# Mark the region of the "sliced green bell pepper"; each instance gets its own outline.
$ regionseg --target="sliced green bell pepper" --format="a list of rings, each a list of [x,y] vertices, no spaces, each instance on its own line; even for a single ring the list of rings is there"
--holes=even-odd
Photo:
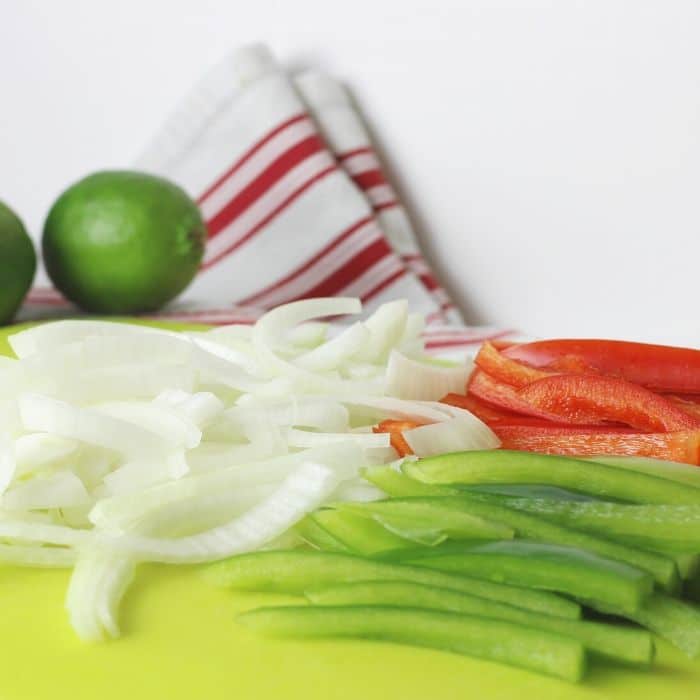
[[[259,632],[278,637],[305,638],[356,638],[380,640],[444,650],[523,668],[574,682],[582,678],[585,668],[585,652],[580,642],[560,635],[504,621],[440,611],[408,608],[361,606],[353,607],[299,607],[260,608],[239,616],[239,622]]]
[[[392,533],[376,521],[358,516],[350,512],[343,512],[331,509],[322,509],[308,516],[314,523],[323,529],[335,540],[339,541],[347,547],[349,551],[362,555],[371,555],[379,552],[401,548],[412,548],[416,543]]]
[[[302,539],[307,544],[316,549],[333,552],[350,552],[349,548],[339,540],[332,535],[309,516],[305,516],[294,528],[296,532]]]
[[[684,484],[700,489],[700,469],[696,466],[683,463],[644,457],[616,455],[600,455],[592,457],[581,457],[582,460],[590,461],[649,475]]]
[[[659,544],[663,545],[664,541],[681,544],[686,551],[695,547],[700,551],[700,505],[631,505],[596,501],[586,502],[577,502],[546,499],[528,499],[501,497],[491,494],[482,496],[508,507],[579,529],[616,539],[622,538],[626,541],[636,540],[640,543]]]
[[[455,572],[500,583],[507,583],[560,593],[586,601],[598,601],[627,613],[638,611],[642,603],[652,592],[653,582],[650,576],[636,568],[577,549],[522,540],[485,543],[459,544],[397,552],[394,561],[399,560],[415,566],[422,566],[449,572]]]
[[[408,476],[424,483],[440,485],[498,483],[514,484],[519,483],[546,484],[597,496],[639,503],[700,504],[700,490],[665,479],[602,464],[558,456],[507,450],[489,450],[485,451],[468,451],[431,457],[415,462],[407,462],[401,467]]]
[[[400,534],[400,530],[409,531],[412,527],[416,532],[432,530],[442,532],[447,537],[454,539],[486,539],[490,540],[511,539],[515,536],[515,528],[494,519],[487,519],[478,514],[469,513],[466,508],[437,508],[428,503],[421,502],[417,499],[393,499],[366,503],[347,502],[335,504],[335,508],[344,513],[364,518],[371,518],[379,522],[385,527]]]
[[[700,658],[700,607],[660,593],[655,593],[646,600],[635,613],[624,613],[623,616],[638,623],[671,643],[691,658]],[[612,607],[596,603],[593,607],[608,614],[619,615],[620,611]]]
[[[636,628],[585,621],[562,619],[531,612],[466,594],[416,583],[390,582],[360,582],[313,590],[306,593],[306,597],[314,605],[389,605],[446,610],[514,622],[529,627],[551,631],[580,641],[591,653],[635,664],[648,664],[652,661],[654,652],[653,639],[648,632]]]
[[[615,542],[551,522],[528,513],[503,506],[496,496],[463,492],[459,496],[398,499],[384,500],[367,503],[343,504],[343,508],[365,516],[379,515],[385,517],[393,516],[418,517],[428,520],[432,517],[445,519],[449,513],[462,511],[489,521],[502,523],[514,529],[519,537],[541,542],[552,543],[585,550],[606,558],[622,562],[650,573],[663,589],[673,592],[679,588],[678,573],[672,560],[663,555]]]
[[[375,466],[364,468],[361,472],[361,476],[382,490],[390,496],[402,497],[451,495],[458,492],[458,489],[445,486],[429,485],[408,477],[403,473],[390,466]]]
[[[459,591],[541,613],[577,620],[581,613],[579,604],[554,594],[433,570],[418,566],[411,566],[363,558],[351,555],[303,550],[277,550],[238,555],[212,564],[204,568],[205,575],[216,585],[239,590],[270,591],[289,593],[301,593],[315,587],[346,582],[379,580],[410,581]]]

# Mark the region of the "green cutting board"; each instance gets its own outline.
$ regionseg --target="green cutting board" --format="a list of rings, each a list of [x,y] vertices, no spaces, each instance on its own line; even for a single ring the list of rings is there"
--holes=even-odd
[[[0,674],[0,700],[452,700],[468,698],[514,700],[690,700],[700,697],[700,661],[691,662],[665,644],[660,642],[655,667],[643,670],[594,661],[583,684],[577,686],[499,665],[435,651],[367,641],[288,641],[265,639],[236,624],[236,613],[261,605],[292,601],[278,596],[236,593],[210,587],[193,567],[142,566],[123,603],[121,616],[122,638],[101,644],[81,644],[70,627],[63,603],[70,572],[0,568],[0,647],[3,668]],[[0,331],[0,352],[8,352],[3,340],[9,330]]]

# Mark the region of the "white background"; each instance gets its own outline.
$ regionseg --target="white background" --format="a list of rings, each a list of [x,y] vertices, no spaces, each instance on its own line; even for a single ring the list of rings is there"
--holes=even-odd
[[[16,209],[36,235],[51,200],[72,181],[92,170],[127,165],[199,75],[235,45],[264,39],[290,67],[318,66],[344,78],[354,91],[374,131],[398,187],[414,214],[426,252],[472,321],[498,323],[543,335],[595,335],[700,344],[700,324],[697,311],[700,262],[700,3],[690,0],[572,2],[465,2],[288,0],[142,0],[98,1],[0,0],[0,197]]]

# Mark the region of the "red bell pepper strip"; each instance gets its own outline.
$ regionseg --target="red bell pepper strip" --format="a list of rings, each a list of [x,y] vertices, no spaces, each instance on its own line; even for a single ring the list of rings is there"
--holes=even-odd
[[[606,454],[643,456],[698,465],[700,461],[700,430],[660,433],[640,433],[628,428],[589,426],[559,426],[537,427],[494,423],[490,426],[501,440],[503,449],[519,450],[549,454],[577,456],[588,456]]]
[[[562,375],[547,376],[530,384],[519,391],[520,397],[534,407],[557,415],[562,423],[590,424],[605,421],[621,423],[647,432],[665,432],[700,428],[700,419],[686,412],[667,399],[644,388],[621,379],[596,375]]]
[[[518,361],[508,358],[487,340],[481,347],[475,359],[475,364],[492,378],[499,382],[519,388],[526,386],[534,381],[554,374],[554,372],[537,369],[526,365]]]
[[[506,339],[499,339],[495,338],[488,341],[488,342],[499,351],[518,344]]]
[[[511,425],[523,425],[538,426],[567,425],[560,422],[556,423],[540,418],[524,415],[494,407],[471,395],[466,396],[454,393],[450,393],[443,397],[439,402],[465,409],[490,426],[496,423]]]
[[[700,394],[700,350],[613,340],[561,339],[514,345],[503,351],[506,356],[537,368],[557,369],[557,363],[564,358],[594,369],[603,374],[622,378],[650,389],[672,393]]]
[[[563,421],[559,415],[543,408],[536,407],[523,398],[515,387],[498,381],[477,368],[471,375],[468,385],[468,394],[476,397],[484,402],[512,412],[552,421],[556,423]]]
[[[700,404],[696,401],[692,401],[682,397],[673,395],[666,395],[665,398],[685,412],[700,419]]]
[[[489,422],[501,420],[510,421],[520,418],[519,414],[494,407],[472,395],[464,395],[453,393],[449,393],[440,400],[440,402],[467,410],[484,422]]]
[[[420,426],[422,424],[412,421],[390,420],[384,420],[372,429],[374,433],[389,433],[390,437],[391,445],[400,456],[412,455],[413,452],[405,439],[403,435],[403,431],[412,429]]]

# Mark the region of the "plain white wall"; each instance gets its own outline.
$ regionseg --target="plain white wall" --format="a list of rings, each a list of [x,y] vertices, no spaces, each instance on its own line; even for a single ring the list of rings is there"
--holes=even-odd
[[[353,88],[417,222],[426,251],[472,321],[512,325],[540,335],[595,335],[700,344],[697,308],[700,234],[700,3],[690,0],[558,2],[428,2],[424,1],[236,0],[126,0],[107,2],[80,0],[2,0],[0,7],[0,197],[15,207],[36,234],[51,200],[72,181],[93,170],[127,165],[202,71],[236,45],[263,39],[290,67],[317,66],[337,74]]]

